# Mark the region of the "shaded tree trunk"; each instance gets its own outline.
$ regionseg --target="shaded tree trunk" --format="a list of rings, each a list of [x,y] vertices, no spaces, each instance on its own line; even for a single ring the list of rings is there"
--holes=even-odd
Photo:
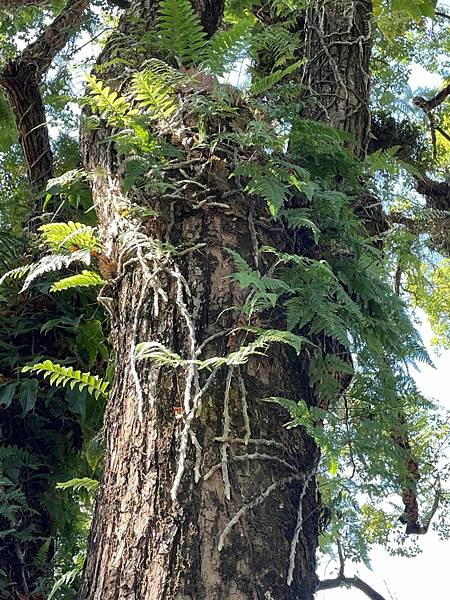
[[[85,167],[94,174],[93,191],[105,248],[104,261],[119,272],[102,293],[112,319],[112,342],[116,357],[116,374],[106,413],[106,451],[105,466],[91,534],[80,600],[141,599],[243,600],[247,599],[312,600],[318,584],[315,572],[321,502],[315,478],[320,451],[304,430],[286,430],[286,414],[261,400],[271,395],[316,402],[306,375],[306,357],[274,345],[266,357],[251,357],[245,365],[220,367],[209,373],[190,365],[180,368],[134,359],[134,349],[139,342],[151,341],[188,359],[227,355],[245,342],[245,336],[231,331],[242,322],[239,312],[229,308],[242,306],[246,295],[229,277],[235,268],[226,249],[234,249],[251,264],[255,264],[255,242],[289,248],[283,232],[272,233],[263,226],[264,204],[244,195],[236,178],[228,179],[231,169],[226,156],[218,155],[212,160],[208,150],[189,150],[188,175],[207,188],[212,201],[198,205],[195,186],[187,186],[183,200],[171,201],[142,196],[134,200],[157,210],[160,216],[140,221],[119,214],[124,202],[120,158],[107,141],[110,133],[106,128],[84,133]],[[344,3],[354,9],[352,22],[348,12],[345,31],[335,2],[320,1],[312,4],[306,21],[308,62],[304,77],[310,91],[326,97],[317,78],[337,76],[334,64],[344,58],[318,46],[330,44],[329,30],[346,37],[345,66],[339,65],[338,100],[318,111],[314,102],[308,112],[310,119],[322,119],[355,135],[358,155],[363,156],[368,130],[368,25],[370,2]],[[149,235],[160,242],[158,251],[137,250],[134,261],[127,263],[122,240],[134,232]],[[211,34],[221,17],[210,13],[213,4],[198,1],[196,5]],[[155,12],[155,2],[133,5],[151,28]],[[164,251],[166,241],[187,251],[177,255]],[[132,32],[133,21],[125,16],[122,27]],[[335,93],[335,79],[327,84]],[[218,127],[212,119],[205,128]],[[349,93],[358,83],[357,94]]]

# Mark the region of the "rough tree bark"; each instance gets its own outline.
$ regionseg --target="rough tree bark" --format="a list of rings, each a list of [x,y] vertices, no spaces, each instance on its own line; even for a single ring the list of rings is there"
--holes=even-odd
[[[137,343],[152,340],[188,358],[226,355],[244,340],[228,334],[238,323],[239,315],[228,307],[242,305],[245,295],[228,277],[234,269],[226,248],[235,249],[252,264],[255,254],[254,239],[283,248],[283,234],[269,232],[262,225],[263,204],[243,195],[223,156],[212,157],[202,149],[189,152],[191,163],[182,165],[190,176],[208,189],[208,201],[199,206],[194,186],[187,186],[182,202],[150,201],[160,216],[142,223],[119,214],[124,202],[120,162],[107,127],[83,133],[83,149],[86,169],[93,174],[93,193],[105,248],[103,262],[119,269],[115,279],[102,293],[112,317],[112,343],[116,356],[116,374],[106,413],[106,457],[79,600],[141,599],[242,600],[247,599],[312,600],[318,584],[315,572],[320,500],[314,479],[320,452],[304,430],[286,431],[284,414],[260,400],[273,395],[315,401],[305,375],[305,357],[274,346],[266,359],[252,357],[245,366],[220,368],[209,377],[191,367],[177,370],[148,361],[135,361],[132,354]],[[370,50],[370,1],[312,1],[306,20],[306,48],[308,61],[304,81],[315,97],[306,113],[309,118],[322,120],[353,133],[357,155],[364,156],[369,125],[368,99],[369,89],[368,66]],[[158,257],[149,258],[147,250],[137,251],[134,260],[124,267],[123,234],[134,230],[191,250],[171,257],[161,250]],[[125,15],[121,28],[131,34],[138,14],[152,28],[157,1],[137,0]],[[199,1],[195,5],[210,34],[221,20],[216,3]],[[145,204],[149,198],[134,199]],[[180,467],[185,457],[183,477]]]

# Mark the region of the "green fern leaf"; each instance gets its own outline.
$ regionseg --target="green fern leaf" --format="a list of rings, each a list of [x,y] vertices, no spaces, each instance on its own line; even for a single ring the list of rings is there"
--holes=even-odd
[[[139,109],[144,109],[147,115],[154,119],[162,119],[167,121],[176,109],[175,97],[173,93],[173,87],[169,84],[164,76],[150,69],[135,74],[133,77],[133,94]]]
[[[75,478],[65,482],[58,482],[55,488],[64,490],[71,489],[76,492],[81,489],[85,489],[89,492],[94,492],[98,489],[99,485],[99,481],[86,477],[82,478]]]
[[[216,32],[206,47],[206,57],[203,64],[204,68],[218,76],[223,77],[226,72],[229,72],[236,63],[244,58],[246,52],[253,23],[251,19],[243,19],[240,20],[227,30]]]
[[[65,387],[67,384],[73,390],[76,386],[80,391],[85,388],[89,391],[88,392],[98,398],[100,395],[107,398],[107,388],[109,384],[99,377],[89,373],[83,373],[78,370],[74,370],[73,367],[65,367],[54,363],[49,359],[44,362],[22,367],[22,372],[35,372],[39,374],[43,374],[44,379],[49,378],[50,385]]]
[[[284,69],[279,69],[267,76],[256,79],[253,83],[251,87],[251,93],[254,95],[258,95],[266,91],[278,83],[284,78],[300,68],[304,63],[303,59],[293,63]]]
[[[205,47],[207,43],[206,34],[197,15],[194,10],[189,0],[162,0],[160,4],[158,23],[158,29],[161,41],[161,47],[168,52],[169,56],[175,58],[178,62],[180,66],[189,66],[200,63],[205,54]]]
[[[315,223],[308,218],[309,212],[307,209],[287,209],[282,212],[282,215],[286,220],[290,226],[296,229],[302,228],[306,228],[310,230],[312,234],[314,240],[317,244],[320,234],[320,230]]]
[[[131,106],[127,99],[118,95],[117,91],[111,91],[111,88],[92,75],[87,75],[86,78],[90,92],[90,99],[89,103],[94,110],[104,115],[112,125],[122,125],[127,116],[133,114]]]
[[[81,250],[93,250],[99,246],[99,241],[94,228],[81,223],[69,221],[70,222],[54,223],[45,224],[39,227],[42,240],[55,252],[61,251],[62,248],[70,252],[74,246]]]
[[[278,214],[278,212],[285,202],[288,191],[288,187],[274,176],[267,175],[258,177],[251,180],[247,188],[247,191],[252,194],[258,195],[266,200],[270,213],[274,216]]]
[[[57,592],[64,586],[69,586],[75,580],[77,576],[81,574],[84,564],[84,554],[78,554],[74,559],[75,567],[72,569],[64,573],[55,583],[49,595],[47,600],[53,600]]]
[[[81,274],[77,274],[69,277],[64,278],[54,283],[50,288],[50,292],[56,292],[65,290],[70,288],[79,287],[86,287],[104,285],[105,282],[99,274],[93,271],[83,270]]]

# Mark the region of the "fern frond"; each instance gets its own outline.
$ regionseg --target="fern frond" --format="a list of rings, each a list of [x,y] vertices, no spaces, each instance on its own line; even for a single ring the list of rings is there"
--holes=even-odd
[[[81,574],[84,564],[84,557],[81,553],[74,558],[75,567],[62,575],[55,583],[49,595],[47,600],[53,600],[57,592],[64,586],[69,586],[74,581],[77,576]]]
[[[67,385],[73,390],[76,386],[80,391],[85,388],[89,391],[88,392],[98,398],[100,395],[107,398],[107,391],[108,383],[96,375],[92,375],[88,372],[84,373],[78,370],[74,370],[73,367],[64,367],[47,359],[44,362],[22,367],[22,372],[35,372],[39,374],[43,374],[44,379],[49,378],[50,385],[61,386],[63,387]]]
[[[26,265],[10,270],[3,274],[3,275],[0,279],[0,285],[2,285],[5,280],[9,278],[14,279],[19,279],[23,277],[32,269],[33,265]]]
[[[223,31],[216,32],[209,42],[206,48],[206,57],[202,65],[205,69],[218,76],[222,77],[240,60],[244,59],[249,42],[250,33],[253,23],[250,19],[241,19],[228,29]]]
[[[45,256],[36,263],[32,264],[23,286],[21,292],[25,291],[36,278],[48,272],[60,270],[67,267],[74,262],[81,262],[89,266],[91,257],[89,250],[79,250],[69,254],[57,254]]]
[[[45,224],[39,227],[42,239],[55,253],[63,249],[71,251],[74,246],[81,250],[93,250],[98,247],[99,241],[94,228],[77,222],[69,221],[70,222],[53,223]]]
[[[50,288],[50,292],[56,292],[65,290],[70,288],[79,287],[86,287],[104,285],[105,282],[99,274],[93,271],[84,270],[79,274],[78,274],[64,278],[54,283]]]
[[[188,362],[178,354],[170,350],[163,345],[155,341],[145,342],[139,343],[136,347],[136,353],[135,355],[137,360],[149,359],[161,364],[175,367],[184,366]]]
[[[154,119],[162,119],[167,121],[176,109],[175,97],[173,93],[173,88],[163,76],[150,69],[135,74],[133,77],[133,96],[136,101],[139,109],[144,109],[147,115]]]
[[[284,69],[279,69],[267,76],[263,77],[257,79],[253,82],[250,90],[253,95],[258,95],[266,91],[278,83],[284,78],[300,68],[304,63],[303,59],[293,63]]]
[[[65,482],[58,482],[55,488],[64,490],[71,489],[76,492],[81,489],[85,489],[89,492],[94,492],[98,489],[99,485],[99,481],[86,477],[82,478],[75,478]]]
[[[265,176],[260,176],[255,178],[250,181],[247,187],[247,192],[260,196],[266,200],[270,213],[274,216],[276,215],[285,202],[288,191],[288,187],[274,176],[269,175]]]
[[[90,104],[94,110],[105,116],[111,124],[122,124],[124,119],[128,115],[133,114],[131,106],[128,100],[120,95],[115,91],[111,91],[111,88],[93,75],[85,75],[90,91]]]
[[[168,52],[169,56],[175,58],[178,62],[180,66],[189,66],[201,62],[207,42],[206,37],[206,33],[203,28],[200,21],[189,0],[162,0],[160,3],[158,23],[158,29],[161,41],[161,47]]]
[[[217,368],[227,364],[228,366],[245,364],[251,356],[260,355],[264,355],[272,343],[279,343],[290,346],[295,349],[298,354],[305,342],[309,343],[307,339],[303,337],[287,331],[270,329],[266,330],[248,327],[243,329],[256,334],[256,340],[250,344],[241,346],[237,351],[231,353],[224,357],[213,357],[205,360],[198,363],[200,369],[209,368]]]
[[[282,212],[282,215],[286,220],[290,226],[296,229],[302,228],[306,228],[310,230],[312,234],[314,240],[317,244],[320,234],[320,230],[317,226],[308,216],[310,213],[307,209],[303,209],[287,209]]]

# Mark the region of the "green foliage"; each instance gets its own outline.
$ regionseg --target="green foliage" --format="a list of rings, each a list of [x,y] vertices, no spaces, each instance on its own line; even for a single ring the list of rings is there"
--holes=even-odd
[[[255,79],[251,87],[251,93],[257,95],[262,93],[268,90],[280,82],[289,75],[299,70],[304,63],[303,59],[295,62],[283,69],[278,69],[269,75]]]
[[[51,292],[63,291],[72,288],[96,286],[104,285],[105,282],[99,274],[93,271],[84,270],[79,274],[61,279],[53,284],[50,288]]]
[[[82,478],[75,478],[65,482],[60,482],[56,484],[56,488],[63,490],[71,489],[75,492],[81,489],[85,489],[90,492],[94,492],[98,489],[99,485],[99,481],[86,477]]]
[[[84,564],[84,554],[79,554],[74,557],[73,561],[76,565],[71,569],[62,574],[56,581],[53,586],[48,597],[48,600],[52,600],[60,590],[67,586],[71,586],[78,576],[80,576],[82,572]]]
[[[167,82],[167,77],[158,73],[150,68],[136,74],[133,76],[133,86],[134,98],[138,103],[138,107],[145,110],[147,115],[151,118],[167,121],[176,109],[175,97],[173,93],[173,89]]]
[[[190,66],[191,64],[199,62],[199,56],[202,56],[206,45],[206,34],[203,29],[199,19],[194,11],[191,3],[187,0],[161,0],[159,10],[158,29],[161,40],[161,47],[165,48],[168,56],[176,59],[179,66]]]
[[[65,367],[55,363],[48,359],[43,362],[23,367],[21,372],[35,372],[39,374],[43,374],[44,379],[48,378],[50,385],[61,386],[69,386],[72,391],[76,386],[81,392],[85,387],[88,392],[97,398],[101,395],[106,397],[109,383],[96,375],[89,373],[83,373],[78,370],[74,370],[73,367]]]
[[[90,94],[93,100],[92,105],[102,114],[104,114],[112,125],[118,125],[122,124],[125,118],[131,113],[132,109],[130,104],[124,97],[120,96],[117,91],[111,90],[110,86],[106,85],[94,75],[87,75],[86,80],[90,90]]]
[[[65,223],[53,223],[45,224],[39,227],[42,241],[49,246],[52,252],[56,253],[65,250],[71,252],[75,250],[87,250],[91,251],[96,249],[99,245],[99,241],[94,228],[80,223],[76,223],[69,221]]]
[[[356,210],[371,178],[374,189],[383,170],[393,179],[403,170],[396,157],[417,165],[424,134],[422,122],[402,122],[393,111],[386,111],[391,119],[379,119],[373,132],[381,145],[387,124],[391,134],[389,148],[377,148],[364,166],[350,153],[351,137],[322,124],[302,119],[297,71],[302,67],[300,40],[294,33],[302,2],[276,0],[266,3],[270,22],[261,26],[251,12],[251,1],[228,1],[224,28],[208,39],[189,1],[162,0],[157,26],[138,40],[127,34],[122,41],[140,56],[134,61],[115,53],[103,72],[126,65],[127,77],[120,89],[106,78],[88,77],[92,127],[104,126],[103,118],[113,131],[106,141],[113,148],[123,185],[124,206],[117,207],[123,223],[133,222],[133,231],[118,236],[125,257],[136,255],[138,250],[159,263],[184,252],[135,229],[134,224],[160,217],[169,200],[177,215],[181,202],[202,202],[191,187],[209,193],[214,186],[197,164],[178,177],[172,167],[176,161],[189,161],[191,149],[208,159],[208,168],[217,158],[224,166],[224,182],[231,173],[238,194],[247,193],[255,204],[264,199],[268,210],[255,227],[288,233],[286,247],[256,246],[257,261],[229,250],[237,271],[231,276],[246,290],[244,306],[235,307],[252,326],[237,327],[233,333],[241,342],[234,352],[195,361],[154,341],[137,344],[136,357],[174,368],[196,367],[209,370],[244,364],[250,359],[265,360],[271,345],[280,344],[305,367],[313,399],[268,397],[290,414],[289,427],[305,427],[321,449],[320,489],[322,498],[332,514],[322,540],[324,549],[339,537],[347,557],[367,561],[371,543],[389,544],[398,532],[398,507],[384,508],[407,482],[404,456],[392,443],[392,424],[404,417],[423,476],[419,491],[427,507],[431,506],[435,456],[449,429],[410,381],[409,364],[428,358],[407,315],[405,302],[391,291],[392,256],[401,257],[408,290],[431,317],[443,346],[448,333],[448,264],[427,266],[416,247],[399,244],[379,252],[379,237],[370,236]],[[0,158],[2,170],[12,175],[0,187],[2,222],[13,221],[13,234],[1,231],[3,287],[0,303],[11,324],[0,314],[0,369],[5,378],[0,385],[0,407],[34,434],[26,449],[11,446],[0,449],[4,495],[0,501],[1,535],[9,543],[33,540],[33,508],[46,502],[57,506],[54,531],[43,536],[37,560],[44,565],[52,536],[60,543],[55,562],[56,581],[49,597],[69,597],[84,564],[82,552],[102,455],[99,432],[108,379],[89,374],[91,369],[104,374],[108,353],[102,319],[87,288],[105,283],[97,272],[84,270],[53,283],[36,279],[60,269],[89,265],[100,245],[91,213],[81,214],[91,206],[88,178],[74,159],[68,172],[48,182],[44,209],[57,203],[60,222],[42,225],[39,239],[51,252],[30,265],[20,263],[24,247],[10,242],[18,239],[16,207],[28,199],[23,180],[23,164],[16,148]],[[376,89],[375,105],[401,94],[408,62],[421,55],[423,43],[417,43],[423,17],[433,17],[435,3],[430,0],[381,0],[374,3],[378,26],[375,51]],[[243,94],[213,77],[232,76],[242,60],[250,63],[251,85]],[[61,112],[66,80],[45,89],[53,116]],[[42,374],[54,387],[39,389],[36,379],[19,379],[19,365],[42,361],[23,370]],[[21,11],[37,29],[45,23],[39,9]],[[61,348],[67,349],[67,362],[81,368],[62,366],[40,357],[61,356]],[[66,136],[64,145],[55,145],[59,165],[65,165],[65,147],[75,151]],[[26,277],[21,304],[17,312],[15,278]],[[2,149],[10,144],[11,114],[6,114]],[[48,299],[49,285],[52,292],[77,288],[78,294],[56,294]],[[387,60],[386,48],[395,48],[397,61]],[[70,442],[80,435],[77,426],[82,428],[82,448]],[[30,301],[36,299],[47,308],[36,312]],[[136,67],[142,58],[157,55],[169,63],[153,58]],[[37,479],[40,487],[30,499],[29,490]],[[52,496],[55,486],[69,493]],[[388,73],[385,63],[392,63],[395,74]],[[7,56],[14,44],[1,50]]]

